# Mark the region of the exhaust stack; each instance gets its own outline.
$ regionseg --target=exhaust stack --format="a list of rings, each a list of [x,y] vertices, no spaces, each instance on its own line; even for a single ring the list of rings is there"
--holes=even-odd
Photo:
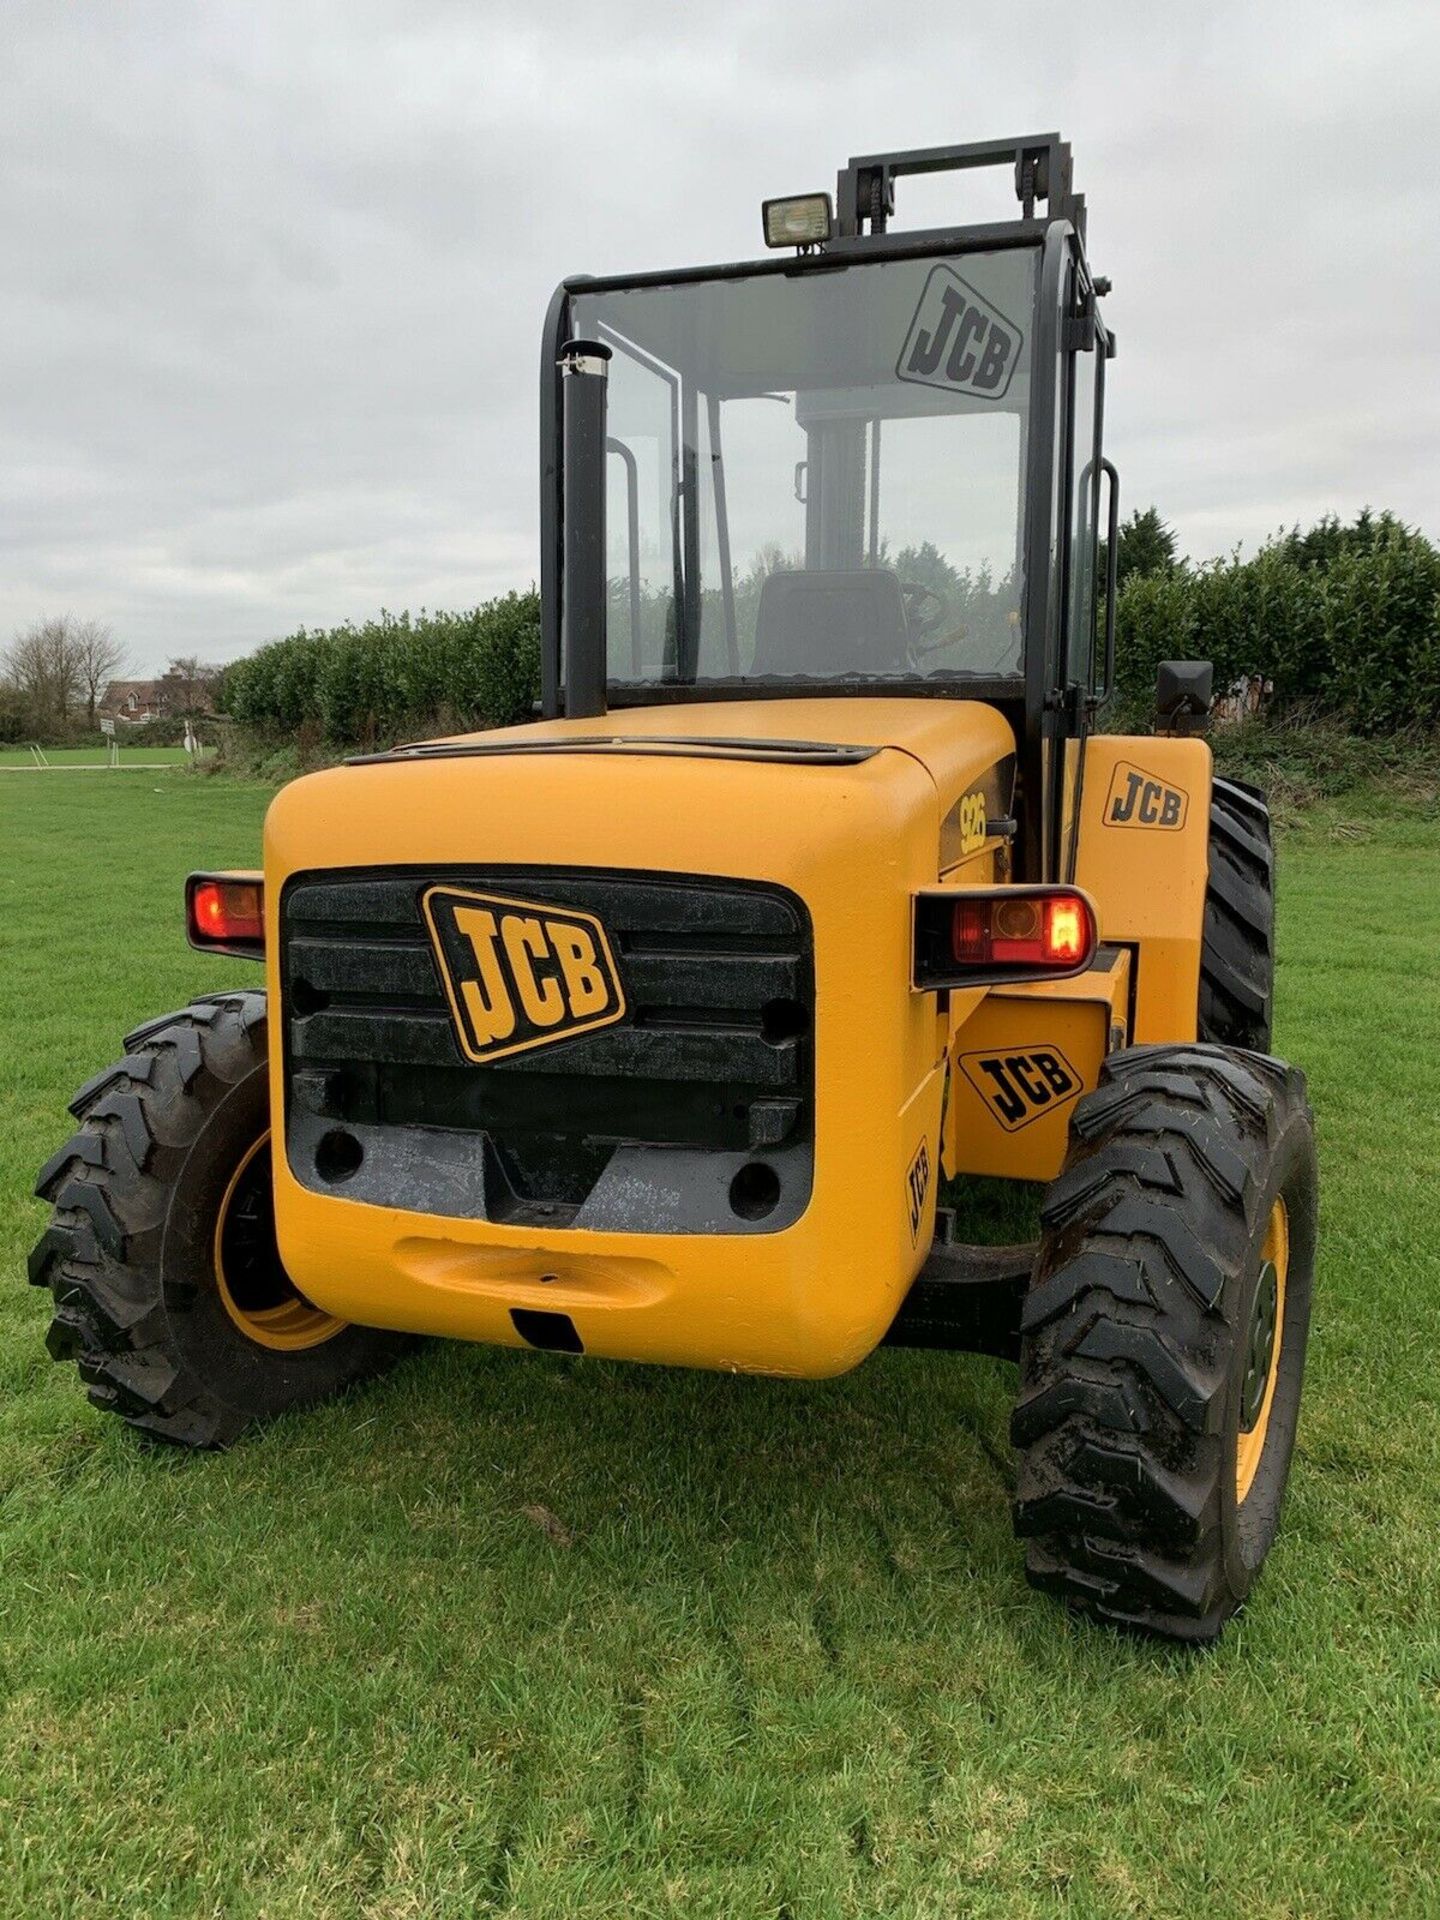
[[[561,634],[564,670],[564,706],[567,717],[592,718],[606,713],[607,574],[606,569],[606,435],[609,346],[597,341],[573,339],[561,349],[563,425],[563,578],[561,588]]]

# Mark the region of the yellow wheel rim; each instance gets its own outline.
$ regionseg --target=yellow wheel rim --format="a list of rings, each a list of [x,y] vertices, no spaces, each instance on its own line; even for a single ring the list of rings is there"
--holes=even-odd
[[[252,1143],[232,1174],[218,1211],[213,1241],[213,1266],[218,1294],[229,1318],[248,1339],[271,1350],[293,1352],[316,1347],[345,1329],[347,1323],[315,1307],[299,1293],[284,1270],[274,1244],[273,1206],[269,1176],[269,1130]]]
[[[1260,1276],[1244,1355],[1245,1369],[1236,1457],[1236,1503],[1247,1499],[1263,1456],[1273,1407],[1283,1339],[1289,1252],[1288,1216],[1284,1201],[1278,1197],[1273,1206],[1261,1251]]]

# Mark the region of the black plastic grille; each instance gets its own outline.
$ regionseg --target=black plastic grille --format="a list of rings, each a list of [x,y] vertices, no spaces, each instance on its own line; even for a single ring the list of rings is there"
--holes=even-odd
[[[592,1193],[619,1148],[674,1149],[746,1157],[805,1149],[807,1187],[812,1118],[813,961],[809,917],[799,899],[784,890],[725,880],[513,867],[309,873],[290,880],[282,898],[282,998],[291,1112],[308,1138],[320,1122],[370,1129],[421,1129],[482,1136],[489,1163],[488,1196],[460,1191],[447,1172],[441,1210],[512,1218],[572,1216]],[[628,1003],[623,1022],[479,1066],[464,1059],[419,901],[436,882],[598,915],[609,937]],[[425,1185],[425,1156],[411,1155],[408,1178]],[[292,1159],[299,1177],[315,1185],[296,1152],[292,1125]]]

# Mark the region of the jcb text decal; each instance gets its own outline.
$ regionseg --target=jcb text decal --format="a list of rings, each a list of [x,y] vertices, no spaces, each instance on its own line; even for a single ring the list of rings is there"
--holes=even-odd
[[[930,273],[895,369],[900,380],[998,401],[1008,389],[1023,344],[1020,330],[948,266],[938,265]]]
[[[972,1086],[981,1094],[1006,1130],[1015,1131],[1048,1112],[1073,1100],[1081,1089],[1081,1079],[1056,1047],[1041,1047],[1024,1052],[974,1053],[962,1056],[961,1065]]]
[[[987,837],[987,810],[985,793],[979,790],[964,795],[958,804],[961,848],[962,857],[968,856],[984,847]]]
[[[1182,790],[1165,782],[1137,767],[1123,761],[1117,763],[1105,804],[1103,819],[1105,825],[1177,830],[1184,826],[1188,808],[1188,795]]]
[[[924,1216],[931,1178],[931,1164],[927,1142],[922,1141],[907,1171],[906,1183],[912,1244],[917,1239]]]
[[[478,1064],[610,1025],[625,1016],[625,1000],[605,930],[597,917],[573,910],[447,887],[432,887],[424,896],[423,907],[463,1053]]]

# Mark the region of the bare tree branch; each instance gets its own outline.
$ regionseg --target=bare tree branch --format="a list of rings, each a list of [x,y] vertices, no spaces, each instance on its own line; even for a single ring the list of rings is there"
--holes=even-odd
[[[78,700],[82,683],[79,638],[80,624],[69,614],[37,621],[17,635],[4,657],[5,677],[23,701],[35,730],[67,721]]]
[[[90,727],[94,727],[97,706],[106,684],[125,665],[125,650],[105,624],[67,614],[38,620],[20,632],[0,656],[0,679],[12,695],[11,704],[26,731],[38,735],[64,729],[83,702]]]
[[[179,656],[171,659],[161,683],[165,690],[168,710],[174,715],[193,715],[211,710],[222,669],[203,661],[198,656]]]
[[[126,662],[126,650],[115,637],[111,628],[92,619],[77,624],[75,631],[79,679],[86,700],[88,725],[93,729],[96,723],[96,709],[104,688],[123,668]]]

